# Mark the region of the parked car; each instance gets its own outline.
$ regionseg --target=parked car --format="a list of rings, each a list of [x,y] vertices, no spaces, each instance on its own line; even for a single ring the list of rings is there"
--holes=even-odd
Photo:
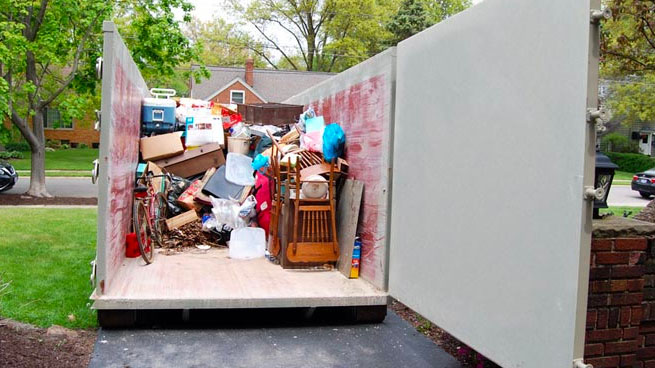
[[[638,191],[643,198],[648,198],[652,195],[655,195],[655,168],[649,170],[635,174],[632,179],[631,187],[633,191]]]
[[[0,161],[0,192],[8,190],[12,188],[18,180],[18,174],[12,165],[7,162]]]

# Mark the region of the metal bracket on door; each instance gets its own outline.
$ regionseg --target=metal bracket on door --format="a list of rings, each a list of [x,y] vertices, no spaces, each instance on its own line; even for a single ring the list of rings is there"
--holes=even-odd
[[[597,133],[603,133],[606,129],[605,125],[611,118],[611,114],[604,108],[602,107],[598,109],[589,108],[587,111],[586,119],[588,123],[595,124]]]
[[[584,189],[584,199],[590,201],[598,200],[602,200],[604,198],[605,194],[605,189],[601,187],[595,188],[591,186],[586,186]]]
[[[94,125],[94,129],[97,131],[99,131],[101,127],[101,114],[102,114],[100,110],[95,110],[96,120]]]
[[[95,64],[96,72],[96,76],[98,80],[101,80],[102,78],[103,66],[103,59],[102,57],[98,57],[96,61],[96,66]]]
[[[573,361],[573,368],[594,368],[593,365],[584,363],[583,359],[577,359]]]
[[[95,183],[96,185],[99,174],[99,160],[97,159],[96,158],[93,162],[93,166],[91,180],[94,185]]]
[[[605,21],[611,19],[612,17],[612,13],[611,9],[607,8],[600,10],[592,10],[590,14],[590,22],[593,24],[600,24],[601,21]]]

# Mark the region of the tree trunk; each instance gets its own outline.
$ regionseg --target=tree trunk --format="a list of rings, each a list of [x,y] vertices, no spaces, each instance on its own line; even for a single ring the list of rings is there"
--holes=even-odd
[[[33,117],[33,127],[32,131],[36,138],[36,142],[28,141],[31,148],[31,172],[30,185],[26,194],[35,197],[53,197],[46,191],[45,172],[45,143],[44,130],[43,113],[42,109],[37,109]]]

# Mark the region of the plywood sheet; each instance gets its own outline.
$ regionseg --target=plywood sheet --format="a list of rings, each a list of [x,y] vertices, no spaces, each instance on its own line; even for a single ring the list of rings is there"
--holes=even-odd
[[[93,295],[94,307],[100,309],[159,309],[182,308],[248,308],[342,306],[357,305],[386,305],[387,293],[380,291],[361,279],[349,280],[336,271],[285,270],[263,258],[251,260],[235,260],[228,258],[228,250],[213,248],[206,253],[194,250],[170,256],[157,253],[153,264],[147,266],[138,258],[124,260],[110,289],[103,295]]]
[[[342,274],[346,277],[350,276],[353,249],[355,240],[362,196],[364,188],[364,183],[357,180],[347,179],[342,187],[337,208],[337,232],[340,251],[339,259],[337,263],[337,267]]]

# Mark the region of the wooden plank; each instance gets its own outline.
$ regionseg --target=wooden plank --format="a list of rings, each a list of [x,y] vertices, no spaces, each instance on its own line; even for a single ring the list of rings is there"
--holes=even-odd
[[[169,230],[177,228],[199,219],[195,210],[190,210],[179,215],[166,220],[166,223]]]
[[[337,225],[337,234],[340,251],[337,267],[344,276],[350,277],[353,250],[363,192],[363,182],[357,180],[347,179],[344,184],[340,194],[336,217]]]
[[[169,256],[160,253],[155,255],[154,262],[146,267],[140,258],[124,259],[111,286],[104,295],[92,294],[95,309],[145,309],[252,308],[381,305],[386,305],[388,293],[375,288],[363,279],[347,280],[336,270],[328,271],[292,272],[261,258],[249,260],[236,260],[228,258],[228,248],[213,248],[204,254],[188,251]]]

